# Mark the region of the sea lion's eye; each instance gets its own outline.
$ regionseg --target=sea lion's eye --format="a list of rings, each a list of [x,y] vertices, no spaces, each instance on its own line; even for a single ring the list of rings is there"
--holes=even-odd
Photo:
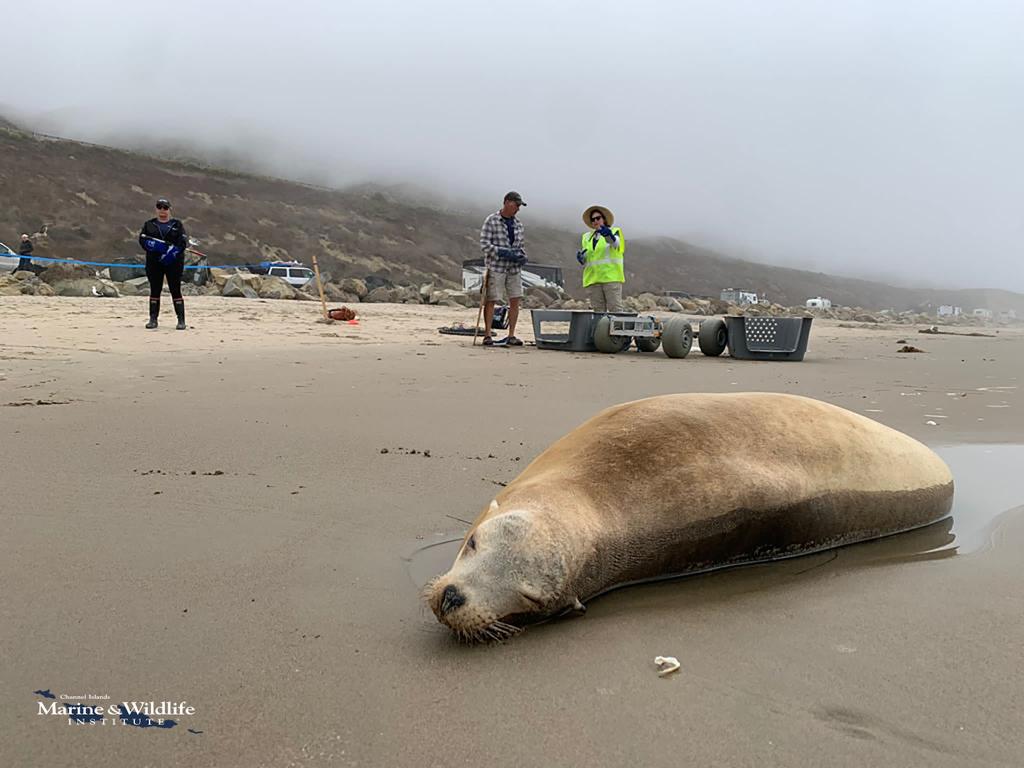
[[[476,551],[476,545],[475,536],[470,536],[469,541],[468,539],[467,546],[469,550]]]

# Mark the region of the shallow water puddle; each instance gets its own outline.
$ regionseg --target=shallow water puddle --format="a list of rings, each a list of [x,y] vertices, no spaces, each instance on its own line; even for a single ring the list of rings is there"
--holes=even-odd
[[[956,540],[948,546],[955,547],[961,555],[986,547],[1002,515],[1024,506],[1024,445],[1008,444],[971,444],[933,448],[947,464],[954,476],[955,492],[952,514],[953,522],[951,533]]]
[[[1008,444],[969,444],[933,448],[951,469],[956,487],[951,517],[921,529],[843,548],[853,562],[871,563],[935,559],[973,552],[985,548],[1004,513],[1024,512],[1024,445]],[[404,558],[411,578],[417,588],[421,588],[433,578],[451,567],[462,543],[463,535],[448,537],[439,536],[437,541],[419,548]],[[836,554],[834,550],[790,559],[785,562],[810,566],[829,561]]]

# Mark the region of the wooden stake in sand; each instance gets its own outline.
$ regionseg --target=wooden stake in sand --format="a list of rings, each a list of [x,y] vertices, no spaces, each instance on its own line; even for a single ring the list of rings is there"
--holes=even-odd
[[[328,312],[326,306],[325,297],[316,255],[314,251],[312,257],[313,265],[322,306],[323,316],[325,321],[329,320]]]
[[[488,284],[489,272],[489,268],[485,267],[485,269],[481,285],[481,297],[479,306],[478,315],[476,322],[473,340],[473,345],[476,346],[480,323],[480,322],[483,311]]]

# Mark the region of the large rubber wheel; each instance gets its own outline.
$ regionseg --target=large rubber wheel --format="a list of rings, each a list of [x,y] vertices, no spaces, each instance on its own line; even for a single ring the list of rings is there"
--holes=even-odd
[[[672,317],[664,322],[661,341],[665,354],[671,358],[685,358],[691,350],[693,340],[692,329],[688,321],[680,317]]]
[[[651,337],[636,337],[635,341],[637,349],[642,352],[654,352],[661,346],[661,341],[659,338]]]
[[[605,315],[597,321],[594,331],[594,344],[601,353],[614,354],[622,351],[628,347],[632,338],[628,336],[612,336],[610,332],[611,326],[611,319]]]
[[[723,319],[710,319],[701,322],[698,337],[699,348],[704,355],[713,357],[721,355],[727,346],[727,326]]]

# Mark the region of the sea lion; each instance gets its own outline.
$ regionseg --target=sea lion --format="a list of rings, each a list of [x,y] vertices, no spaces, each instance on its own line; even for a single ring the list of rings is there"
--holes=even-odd
[[[423,595],[438,619],[464,641],[504,639],[525,625],[582,607],[586,600],[621,584],[805,554],[910,530],[947,517],[953,501],[953,477],[944,462],[926,446],[900,432],[836,406],[800,396],[765,393],[736,394],[682,394],[653,397],[607,408],[551,445],[490,502],[468,530],[451,569],[427,585]]]

